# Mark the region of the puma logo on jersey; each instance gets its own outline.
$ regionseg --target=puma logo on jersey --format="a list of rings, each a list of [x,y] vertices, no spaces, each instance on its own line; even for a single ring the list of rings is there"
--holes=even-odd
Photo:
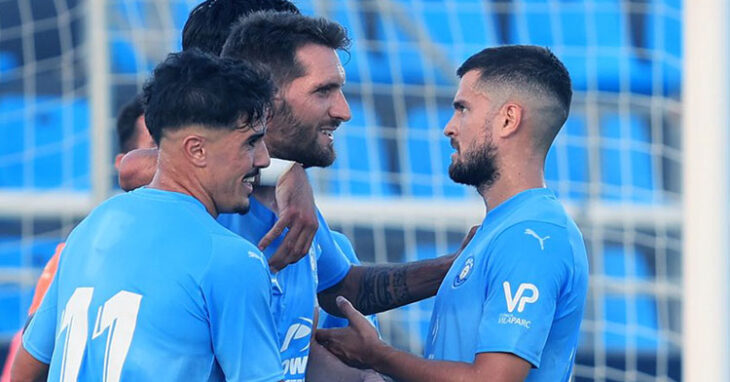
[[[544,243],[548,238],[549,240],[550,236],[540,237],[536,232],[529,228],[524,231],[525,236],[526,235],[531,236],[537,239],[538,240],[540,244],[541,250],[544,250]]]

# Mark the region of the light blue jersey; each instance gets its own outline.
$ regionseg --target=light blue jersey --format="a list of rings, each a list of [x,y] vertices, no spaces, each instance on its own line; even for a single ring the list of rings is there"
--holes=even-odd
[[[516,195],[489,212],[475,236],[452,265],[437,293],[425,353],[425,358],[473,363],[476,354],[484,352],[505,352],[514,354],[534,365],[526,381],[568,381],[572,370],[586,296],[588,279],[588,266],[584,242],[578,229],[549,189],[531,189]]]
[[[356,254],[353,246],[349,239],[342,233],[335,231],[331,231],[333,239],[342,252],[347,258],[350,263],[354,265],[360,265],[360,262]],[[349,321],[345,318],[340,317],[328,314],[324,309],[319,308],[319,315],[318,328],[340,328],[349,326]],[[378,320],[376,314],[365,316],[378,331],[380,329]]]
[[[49,381],[201,381],[216,380],[243,381],[279,381],[282,377],[274,320],[270,310],[271,288],[267,265],[260,252],[252,245],[218,224],[199,201],[188,195],[148,188],[143,188],[112,198],[94,210],[69,236],[59,263],[58,273],[23,337],[24,347],[38,360],[50,364]]]
[[[335,285],[343,279],[349,270],[350,264],[335,243],[324,219],[318,210],[319,226],[307,256],[295,263],[291,264],[272,276],[273,293],[272,308],[277,327],[284,377],[287,382],[304,382],[315,309],[317,305],[317,293]],[[246,215],[234,214],[224,214],[219,216],[218,221],[223,225],[251,242],[256,243],[273,227],[278,217],[255,198],[251,198],[251,209]],[[263,252],[267,258],[273,256],[287,232],[286,230]]]

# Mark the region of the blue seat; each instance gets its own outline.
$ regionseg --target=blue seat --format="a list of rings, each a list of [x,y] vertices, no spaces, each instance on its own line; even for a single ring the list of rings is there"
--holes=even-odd
[[[19,65],[18,60],[16,56],[10,52],[0,51],[0,74],[8,72],[18,67]]]
[[[603,199],[625,202],[648,203],[655,203],[659,201],[656,194],[658,180],[655,173],[651,148],[652,141],[650,128],[647,121],[642,117],[632,114],[622,116],[618,114],[611,113],[604,115],[601,119],[600,129],[601,133],[601,178],[604,188],[601,195]]]
[[[547,156],[545,166],[545,176],[548,186],[555,191],[559,197],[576,200],[585,200],[588,196],[589,172],[588,161],[588,143],[587,139],[585,117],[574,112],[568,119],[555,140]]]
[[[0,186],[14,188],[23,187],[45,189],[62,187],[80,190],[89,189],[89,111],[88,102],[84,99],[67,99],[44,96],[27,99],[21,96],[9,95],[0,98],[0,130],[4,138],[0,144]],[[27,166],[30,166],[30,178],[25,175]],[[26,160],[30,152],[31,160]]]
[[[654,352],[666,344],[666,340],[660,335],[656,300],[653,295],[645,294],[639,294],[632,296],[616,294],[607,294],[603,299],[604,320],[608,326],[602,335],[607,351],[625,352],[630,343],[640,352]],[[605,276],[618,282],[624,282],[624,280],[639,281],[652,281],[653,277],[650,266],[646,263],[646,257],[641,252],[632,250],[627,251],[618,246],[609,245],[604,248],[603,259]],[[628,325],[636,328],[633,332],[628,330]],[[633,310],[632,317],[629,317],[629,310]]]
[[[432,77],[438,83],[445,83],[442,76],[436,71],[428,58],[424,56],[423,50],[417,43],[417,39],[405,30],[403,25],[389,17],[384,17],[379,13],[361,9],[360,5],[353,1],[338,2],[333,13],[333,18],[347,29],[351,37],[358,42],[353,45],[352,55],[349,60],[343,60],[348,76],[348,81],[357,83],[369,81],[378,84],[402,83],[407,84],[422,84]],[[420,25],[421,19],[415,19],[416,26]],[[438,18],[443,16],[435,14],[431,16]],[[409,7],[409,4],[394,4]]]
[[[455,183],[449,178],[448,169],[451,162],[450,154],[454,151],[450,144],[450,140],[441,133],[451,117],[452,111],[446,108],[437,108],[435,115],[424,107],[416,107],[408,111],[408,122],[405,147],[409,164],[403,164],[401,168],[408,171],[412,175],[410,185],[410,196],[417,197],[436,197],[461,198],[465,196],[466,187]]]

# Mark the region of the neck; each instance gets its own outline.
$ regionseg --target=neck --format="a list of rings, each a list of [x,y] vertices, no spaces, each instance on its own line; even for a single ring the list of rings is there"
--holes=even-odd
[[[484,201],[487,212],[495,208],[502,203],[517,194],[528,189],[545,187],[543,164],[532,166],[521,166],[518,168],[500,168],[500,176],[491,186],[483,185],[478,186],[477,189]]]
[[[205,207],[208,213],[215,218],[219,215],[214,202],[210,195],[205,189],[200,181],[193,175],[194,171],[178,168],[160,152],[158,160],[158,166],[152,181],[148,186],[151,188],[182,193],[193,197],[202,203]]]

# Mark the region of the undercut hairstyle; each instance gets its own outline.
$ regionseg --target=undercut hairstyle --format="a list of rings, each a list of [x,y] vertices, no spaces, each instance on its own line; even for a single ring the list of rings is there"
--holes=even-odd
[[[321,18],[309,17],[293,13],[268,11],[254,13],[242,19],[233,27],[221,53],[222,56],[237,59],[247,59],[267,66],[271,73],[276,84],[281,88],[288,84],[295,79],[306,74],[303,65],[296,60],[297,49],[309,44],[321,45],[332,49],[346,51],[350,43],[346,30],[338,23]]]
[[[121,108],[117,118],[116,129],[118,140],[119,152],[123,154],[135,149],[135,142],[139,135],[136,127],[137,121],[144,113],[144,108],[142,96],[138,95],[128,102]]]
[[[553,100],[557,106],[544,116],[543,120],[546,124],[546,130],[542,137],[538,137],[538,143],[547,150],[568,116],[572,97],[571,79],[567,70],[561,61],[548,49],[536,46],[522,45],[509,45],[485,49],[467,59],[457,71],[457,76],[462,77],[469,71],[476,70],[480,71],[480,82],[487,84],[514,88],[542,98],[547,101]]]
[[[165,61],[156,66],[152,78],[144,85],[145,122],[155,142],[159,145],[165,131],[177,130],[191,125],[201,125],[210,129],[234,130],[244,127],[249,127],[269,117],[273,95],[275,88],[268,73],[259,67],[245,61],[224,59],[194,49],[168,55]]]
[[[206,0],[192,10],[184,26],[182,34],[182,44],[183,50],[195,48],[215,55],[219,55],[233,25],[240,18],[254,12],[267,10],[300,14],[299,10],[292,2],[285,0]]]

